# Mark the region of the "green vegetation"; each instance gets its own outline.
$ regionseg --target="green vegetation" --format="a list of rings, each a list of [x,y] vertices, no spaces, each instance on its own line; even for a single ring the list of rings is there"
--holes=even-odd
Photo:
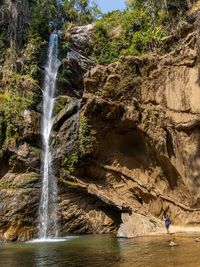
[[[160,110],[156,110],[154,106],[150,104],[145,104],[141,106],[143,110],[142,115],[143,113],[142,122],[146,125],[155,129],[157,126],[161,124],[160,115],[161,111]]]
[[[29,99],[29,98],[21,96],[18,92],[5,91],[5,92],[0,93],[0,144],[1,148],[5,149],[9,146],[12,146],[16,144],[16,141],[19,136],[21,123],[22,119],[22,115],[21,112],[29,107],[31,103]]]
[[[32,15],[31,23],[29,29],[29,38],[35,36],[36,36],[36,38],[40,37],[47,40],[49,36],[50,31],[52,31],[52,27],[50,23],[51,19],[56,19],[58,14],[58,5],[56,0],[33,0],[32,3],[31,7]]]
[[[78,149],[79,153],[79,157],[82,158],[87,152],[91,150],[93,142],[93,140],[91,136],[90,135],[90,131],[87,118],[85,116],[81,115],[80,117],[79,132],[78,131],[79,147]]]
[[[63,0],[63,4],[60,6],[60,10],[63,18],[69,23],[75,23],[73,24],[83,25],[88,24],[94,22],[94,21],[101,13],[96,4],[95,1],[85,0]]]
[[[55,115],[59,113],[69,102],[70,101],[68,97],[69,96],[59,96],[57,99],[55,106],[54,113]]]
[[[145,53],[152,52],[162,53],[165,52],[165,44],[172,34],[174,28],[176,28],[179,21],[184,22],[185,12],[187,8],[187,3],[183,4],[184,1],[178,1],[175,7],[169,1],[153,0],[140,1],[142,0],[129,0],[127,4],[127,9],[124,11],[114,11],[104,15],[102,19],[96,22],[95,31],[93,36],[94,46],[92,56],[95,61],[102,64],[108,64],[118,60],[119,56],[124,55],[128,55],[139,56]]]
[[[47,40],[50,32],[56,28],[61,29],[67,26],[71,23],[78,25],[84,25],[90,23],[92,23],[101,12],[99,10],[95,2],[88,0],[63,0],[59,1],[53,0],[31,0],[32,3],[31,7],[33,16],[32,17],[31,24],[29,30],[29,34],[32,36],[39,36]]]
[[[23,73],[22,69],[27,66],[20,62],[20,72],[15,64],[17,56],[15,52],[12,48],[8,48],[6,52],[6,59],[4,62],[3,74],[1,80],[2,88],[0,91],[0,150],[5,149],[10,146],[15,145],[17,140],[19,136],[22,118],[22,111],[26,109],[32,109],[37,101],[38,87],[38,82],[29,74]]]
[[[73,172],[75,168],[75,167],[78,163],[80,158],[79,159],[78,148],[77,151],[73,152],[70,156],[66,157],[63,158],[62,165],[64,168],[70,172]]]
[[[62,178],[59,180],[64,183],[66,185],[70,187],[76,188],[81,187],[79,184],[71,181],[66,180]]]
[[[1,13],[0,24],[1,28],[0,33],[0,61],[2,65],[0,99],[0,151],[1,153],[9,147],[15,146],[20,135],[22,120],[22,112],[26,109],[35,109],[39,101],[39,96],[41,92],[38,85],[40,81],[40,70],[39,66],[43,63],[46,56],[46,52],[47,42],[46,38],[48,34],[47,29],[49,25],[48,19],[52,13],[47,16],[44,11],[50,8],[50,2],[45,1],[33,0],[30,7],[32,15],[31,22],[29,23],[23,24],[23,17],[28,15],[24,14],[25,4],[20,1],[14,3],[16,8],[16,12],[21,11],[21,20],[16,24],[12,21],[10,11],[5,3],[0,6],[0,15]],[[20,28],[20,24],[22,22],[24,28]],[[36,24],[41,20],[37,29]],[[46,3],[46,6],[41,5]],[[44,35],[43,29],[46,34]],[[19,38],[23,37],[22,40]],[[9,28],[7,29],[8,24]]]
[[[71,76],[72,72],[69,65],[66,63],[64,63],[60,66],[57,78],[57,80],[63,84],[65,84],[67,86],[71,85],[70,84],[69,79]],[[65,57],[67,54],[67,50],[65,54],[63,57]],[[63,53],[63,49],[62,47],[62,51]]]
[[[68,156],[63,158],[62,165],[64,168],[70,172],[73,172],[75,168],[75,167],[78,163],[86,154],[90,152],[93,146],[93,143],[94,141],[90,134],[90,130],[87,119],[85,116],[80,116],[79,128],[78,135],[78,145],[76,149],[72,154]]]
[[[37,182],[38,177],[36,173],[26,173],[28,174],[24,174],[17,176],[18,177],[11,175],[9,178],[7,175],[6,179],[2,179],[0,182],[0,188],[3,189],[23,190],[26,189],[34,188],[34,187],[36,180]]]
[[[40,69],[39,66],[43,64],[45,61],[46,53],[47,41],[43,39],[42,38],[41,36],[36,33],[30,33],[29,40],[26,48],[24,52],[25,60],[24,72],[28,74],[32,77],[36,79],[40,73]]]

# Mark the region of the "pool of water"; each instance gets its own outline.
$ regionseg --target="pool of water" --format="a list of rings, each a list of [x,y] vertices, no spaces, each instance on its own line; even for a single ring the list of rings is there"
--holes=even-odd
[[[44,267],[48,266],[69,267],[145,267],[200,267],[200,242],[195,242],[196,236],[179,236],[181,235],[175,237],[174,241],[178,245],[170,248],[169,243],[169,237],[165,236],[159,237],[151,237],[131,239],[119,239],[109,236],[91,236],[69,237],[64,240],[60,240],[45,242],[17,243],[0,244],[0,266],[3,267],[24,267],[29,266]]]

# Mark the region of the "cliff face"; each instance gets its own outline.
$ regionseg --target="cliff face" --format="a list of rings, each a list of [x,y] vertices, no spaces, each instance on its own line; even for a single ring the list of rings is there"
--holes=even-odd
[[[81,90],[77,91],[60,84],[57,92],[59,96],[55,112],[53,132],[52,134],[53,168],[59,184],[59,224],[61,233],[115,233],[121,236],[131,236],[147,234],[159,229],[164,211],[168,212],[174,224],[181,225],[200,224],[199,180],[200,160],[199,144],[200,140],[200,128],[198,31],[194,29],[182,39],[172,52],[164,56],[152,55],[141,57],[121,57],[119,61],[108,66],[97,65],[86,73],[82,82],[79,76],[80,82],[84,84],[84,92],[82,100],[76,95],[81,95]],[[0,185],[0,231],[2,239],[11,240],[26,240],[36,236],[38,220],[38,208],[41,191],[40,162],[40,113],[26,110],[22,114],[22,134],[17,145],[10,147],[5,155],[1,158]],[[76,57],[71,57],[68,62],[74,69],[74,73],[84,74],[87,68],[85,64],[77,64]],[[85,57],[78,57],[78,61],[85,62]],[[83,154],[81,144],[87,144]],[[82,155],[77,160],[77,148]],[[81,122],[80,117],[85,118],[86,123]],[[72,84],[77,82],[74,74]],[[73,160],[79,162],[72,167]]]
[[[17,1],[7,0],[2,0],[0,3],[0,22],[1,28],[0,32],[1,38],[5,41],[9,42],[10,46],[14,46],[21,47],[24,45],[25,41],[27,38],[27,31],[30,21],[30,1],[28,0]]]
[[[200,138],[199,125],[199,74],[198,59],[196,49],[196,33],[192,32],[183,39],[181,45],[164,57],[155,56],[139,58],[131,57],[122,57],[120,61],[107,67],[98,66],[85,75],[85,92],[84,96],[86,104],[83,111],[88,118],[97,142],[97,146],[87,162],[87,169],[84,175],[92,181],[101,180],[105,191],[118,206],[119,202],[132,210],[132,215],[122,212],[122,224],[118,233],[124,235],[145,234],[159,226],[155,218],[162,219],[163,212],[167,210],[175,225],[185,225],[199,223],[199,187],[198,183],[199,171],[199,142]],[[108,184],[110,188],[106,191]],[[154,226],[151,220],[155,221]]]
[[[140,58],[134,57],[121,57],[119,61],[108,66],[99,65],[90,70],[84,77],[84,92],[81,113],[86,117],[91,128],[91,135],[95,141],[92,152],[88,153],[75,170],[71,179],[84,185],[90,195],[94,195],[104,202],[111,214],[117,210],[115,218],[111,217],[118,230],[118,235],[131,236],[144,234],[160,229],[163,212],[167,210],[175,225],[183,225],[198,224],[200,212],[198,179],[199,175],[199,142],[200,138],[199,125],[199,84],[198,33],[194,30],[186,34],[169,54],[163,56],[151,55]]]

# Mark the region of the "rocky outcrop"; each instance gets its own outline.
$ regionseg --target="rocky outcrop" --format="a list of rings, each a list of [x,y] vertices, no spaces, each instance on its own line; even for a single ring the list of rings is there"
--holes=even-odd
[[[1,178],[0,183],[0,234],[4,240],[17,241],[15,240],[25,241],[31,239],[36,234],[38,206],[39,200],[39,192],[38,177],[38,173],[25,173],[21,174],[15,173],[8,173]]]
[[[88,118],[96,140],[95,150],[87,160],[87,168],[84,173],[85,177],[82,176],[83,171],[77,171],[77,175],[83,179],[88,178],[93,183],[101,181],[101,187],[106,195],[108,187],[111,193],[111,200],[116,199],[132,209],[132,215],[122,213],[122,224],[119,230],[119,235],[130,236],[156,231],[160,226],[157,218],[161,220],[163,212],[167,211],[170,215],[174,224],[182,225],[199,224],[200,209],[199,202],[199,188],[198,184],[199,170],[198,164],[200,156],[198,151],[200,134],[199,129],[199,105],[198,101],[199,87],[199,67],[197,61],[198,56],[196,50],[196,33],[190,33],[176,50],[163,57],[153,56],[147,56],[142,58],[130,57],[122,57],[119,62],[106,66],[97,66],[85,75],[85,91],[84,98],[85,104],[83,111]]]
[[[71,88],[75,93],[75,97],[81,98],[83,93],[83,77],[85,73],[95,65],[89,55],[93,45],[92,40],[92,33],[94,28],[94,24],[83,26],[71,26],[63,33],[62,40],[63,43],[69,43],[67,51],[67,57],[63,59],[61,69],[65,73],[67,69],[70,73],[68,76],[68,82]]]
[[[27,37],[27,30],[30,20],[30,1],[28,0],[23,0],[19,2],[18,1],[8,0],[2,0],[0,3],[0,14],[1,16],[0,21],[1,27],[0,34],[8,35],[7,41],[9,40],[11,48],[15,45],[19,47],[21,47],[24,43]],[[5,36],[2,37],[5,38]]]
[[[38,208],[39,208],[41,183],[39,174],[41,162],[40,161],[41,156],[40,133],[40,117],[38,113],[26,110],[22,112],[21,135],[17,142],[11,146],[7,147],[7,150],[2,152],[3,154],[0,158],[1,171],[0,172],[0,235],[2,240],[19,241],[25,241],[30,239],[37,234]]]
[[[92,41],[91,35],[93,31],[94,28],[94,24],[88,24],[90,25],[82,26],[72,26],[68,28],[63,37],[72,43],[74,48],[78,50],[79,52],[83,52],[85,48],[86,49],[89,51],[89,49],[91,49],[93,44]]]
[[[86,156],[80,163],[74,173],[72,181],[78,184],[79,196],[86,193],[90,196],[97,197],[100,208],[102,202],[109,207],[110,212],[117,211],[117,217],[110,216],[120,236],[128,236],[143,235],[160,229],[163,212],[166,211],[170,213],[173,223],[179,225],[198,224],[200,215],[198,182],[199,170],[198,165],[199,157],[198,153],[199,139],[199,112],[198,95],[199,91],[198,76],[198,56],[196,46],[196,31],[186,36],[175,50],[166,56],[151,55],[140,58],[134,57],[123,57],[116,63],[106,66],[97,66],[89,71],[84,77],[84,87],[83,106],[81,112],[86,117],[91,128],[91,134],[95,141],[93,152]],[[74,195],[76,190],[72,188],[70,195]],[[68,175],[64,175],[63,179],[69,179]]]

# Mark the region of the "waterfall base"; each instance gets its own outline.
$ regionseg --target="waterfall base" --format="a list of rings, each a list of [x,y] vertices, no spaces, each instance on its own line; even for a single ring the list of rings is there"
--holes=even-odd
[[[53,238],[39,239],[35,239],[25,242],[28,243],[50,243],[63,242],[68,241],[79,237],[77,236],[66,236],[68,237],[57,238]]]

